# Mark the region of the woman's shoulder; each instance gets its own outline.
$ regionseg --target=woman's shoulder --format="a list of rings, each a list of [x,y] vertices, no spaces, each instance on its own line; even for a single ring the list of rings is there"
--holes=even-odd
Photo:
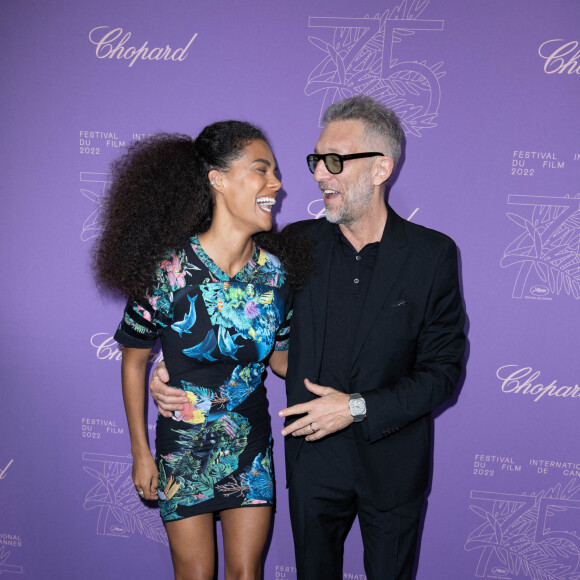
[[[286,270],[281,260],[274,254],[260,247],[257,247],[257,258],[255,263],[256,267],[252,273],[252,277],[254,282],[278,288],[282,287],[286,283],[287,274]]]
[[[191,238],[188,243],[178,249],[174,249],[164,252],[158,263],[154,277],[158,291],[173,292],[185,287],[188,284],[193,273],[200,270],[200,264],[192,247],[195,239]]]

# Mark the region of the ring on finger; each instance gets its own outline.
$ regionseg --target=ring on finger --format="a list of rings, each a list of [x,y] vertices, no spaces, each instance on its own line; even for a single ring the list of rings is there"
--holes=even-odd
[[[138,495],[142,496],[144,495],[144,491],[142,490],[137,490]]]

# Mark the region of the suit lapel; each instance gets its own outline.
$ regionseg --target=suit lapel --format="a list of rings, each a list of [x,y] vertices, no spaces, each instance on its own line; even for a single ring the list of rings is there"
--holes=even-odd
[[[403,220],[388,206],[388,216],[368,291],[362,308],[362,312],[353,348],[352,363],[354,363],[360,352],[371,328],[377,319],[377,314],[391,293],[393,286],[399,275],[406,258],[408,249]]]

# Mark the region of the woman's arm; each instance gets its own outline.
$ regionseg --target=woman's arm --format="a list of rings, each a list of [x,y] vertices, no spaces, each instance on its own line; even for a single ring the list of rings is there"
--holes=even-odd
[[[145,382],[147,361],[152,349],[143,349],[124,347],[122,357],[122,388],[125,410],[129,429],[133,459],[133,465],[132,476],[137,492],[143,491],[142,498],[149,500],[157,500],[158,471],[150,451],[147,439],[147,433],[144,414],[145,410]]]
[[[274,371],[273,372],[282,378],[285,378],[287,370],[288,364],[288,350],[274,350],[270,356],[269,361],[270,368]]]

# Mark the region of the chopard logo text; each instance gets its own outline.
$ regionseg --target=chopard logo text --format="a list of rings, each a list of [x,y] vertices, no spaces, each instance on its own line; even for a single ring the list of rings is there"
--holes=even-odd
[[[102,332],[91,335],[90,344],[96,348],[96,355],[98,359],[105,360],[120,361],[122,358],[122,346],[119,345],[110,334]],[[148,362],[152,364],[156,364],[162,360],[164,355],[160,352],[152,352],[149,357]]]
[[[570,74],[580,74],[580,50],[578,41],[574,41],[566,42],[562,39],[552,39],[541,44],[538,50],[538,54],[544,61],[544,72],[547,74],[561,74],[565,73]]]
[[[553,380],[548,384],[539,383],[540,371],[535,371],[530,367],[520,367],[517,365],[504,365],[497,370],[496,375],[501,382],[501,389],[503,393],[514,394],[529,395],[533,397],[534,402],[538,402],[543,396],[565,398],[576,398],[580,399],[580,388],[577,383],[575,386],[558,385],[556,380]]]
[[[150,47],[147,40],[138,48],[135,46],[127,45],[131,37],[131,32],[126,32],[121,28],[116,28],[112,29],[108,26],[100,26],[92,29],[89,34],[89,38],[90,42],[96,45],[95,53],[98,59],[109,59],[126,60],[130,61],[129,67],[133,66],[137,60],[143,60],[147,61],[160,60],[183,61],[187,58],[189,49],[198,35],[197,32],[193,35],[187,44],[183,47],[173,49],[168,44],[163,47]]]

